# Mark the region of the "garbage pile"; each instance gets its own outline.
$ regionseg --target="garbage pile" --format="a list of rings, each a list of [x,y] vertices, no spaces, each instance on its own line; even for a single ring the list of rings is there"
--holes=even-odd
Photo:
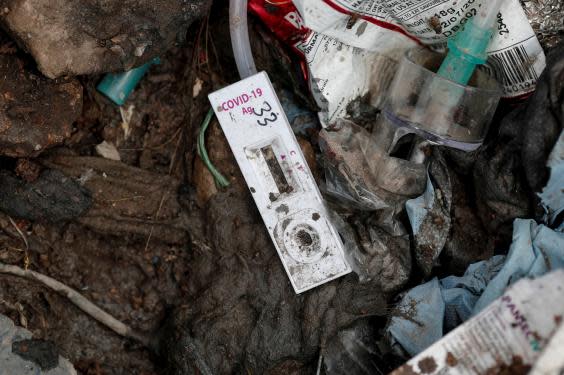
[[[30,2],[8,0],[0,10],[0,67],[4,79],[0,87],[0,277],[0,331],[10,332],[0,352],[0,372],[115,374],[359,374],[558,373],[563,370],[561,358],[564,306],[561,301],[564,272],[564,6],[556,0],[494,0],[385,2],[380,0],[236,1],[226,4],[208,1]]]

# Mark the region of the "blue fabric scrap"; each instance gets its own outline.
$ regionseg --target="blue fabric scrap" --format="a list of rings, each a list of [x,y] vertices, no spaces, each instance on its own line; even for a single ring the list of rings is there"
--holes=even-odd
[[[428,213],[433,207],[435,203],[435,191],[432,183],[430,179],[429,174],[427,174],[427,179],[426,190],[422,195],[417,197],[413,199],[408,200],[405,204],[406,209],[413,232],[414,236],[419,233],[419,229],[421,225]]]
[[[539,196],[541,198],[542,204],[547,214],[547,221],[551,226],[559,214],[564,211],[564,131],[562,131],[548,159],[547,166],[551,169],[549,181]],[[564,225],[564,222],[560,226]]]
[[[537,277],[545,274],[551,270],[564,268],[564,233],[555,231],[544,225],[537,224],[534,220],[516,219],[513,226],[513,232],[512,243],[504,266],[490,283],[476,304],[473,311],[473,316],[502,295],[507,287],[523,277]]]
[[[310,131],[319,128],[319,122],[317,114],[301,107],[296,102],[295,96],[291,91],[283,89],[284,90],[279,90],[279,99],[285,114],[295,134],[308,137]]]
[[[402,299],[397,308],[397,312],[391,319],[387,331],[394,344],[399,344],[410,355],[418,354],[459,324],[477,313],[501,295],[509,285],[524,277],[534,277],[542,275],[553,269],[564,268],[564,233],[553,230],[546,226],[537,224],[534,220],[515,219],[513,229],[513,241],[507,256],[495,256],[488,260],[471,264],[462,277],[450,276],[439,280],[435,279],[411,289]]]

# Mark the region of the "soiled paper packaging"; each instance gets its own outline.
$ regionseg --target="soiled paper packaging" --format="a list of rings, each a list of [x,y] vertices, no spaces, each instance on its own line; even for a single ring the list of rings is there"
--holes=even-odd
[[[323,125],[329,125],[346,116],[347,105],[355,99],[362,98],[379,108],[385,97],[387,87],[395,72],[395,67],[407,49],[419,45],[426,45],[435,50],[444,50],[447,39],[461,29],[466,22],[477,14],[483,0],[293,0],[293,5],[288,2],[274,3],[264,0],[250,0],[250,8],[276,33],[284,25],[284,39],[303,54],[309,70],[308,78],[313,95],[321,108],[320,119]],[[507,98],[517,98],[525,96],[534,90],[537,79],[545,67],[545,54],[518,0],[506,0],[498,16],[495,33],[488,51],[489,59],[486,69],[498,79]],[[278,11],[281,21],[275,24],[273,17]],[[292,28],[298,38],[289,38]]]
[[[453,375],[464,374],[484,374],[502,368],[529,368],[533,366],[557,331],[564,315],[564,270],[557,270],[536,279],[523,279],[516,283],[499,298],[477,315],[448,334],[440,340],[393,372],[392,375],[411,374],[449,374]]]

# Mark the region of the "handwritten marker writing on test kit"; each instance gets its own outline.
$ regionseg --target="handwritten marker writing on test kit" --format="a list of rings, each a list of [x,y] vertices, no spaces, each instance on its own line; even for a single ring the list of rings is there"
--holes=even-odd
[[[210,101],[271,237],[296,293],[300,293],[349,273],[351,269],[345,258],[344,247],[336,230],[330,220],[321,195],[292,130],[266,73],[262,72],[249,77],[209,95]]]

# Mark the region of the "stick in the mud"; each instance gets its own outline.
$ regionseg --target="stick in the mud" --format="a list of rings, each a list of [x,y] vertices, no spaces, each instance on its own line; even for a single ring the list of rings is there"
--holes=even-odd
[[[35,280],[40,282],[49,288],[67,297],[70,301],[87,314],[116,333],[125,337],[134,339],[149,347],[150,341],[148,336],[135,330],[118,320],[95,305],[73,289],[58,281],[52,278],[37,272],[30,270],[25,270],[17,266],[0,263],[0,273],[14,275],[28,279]]]

